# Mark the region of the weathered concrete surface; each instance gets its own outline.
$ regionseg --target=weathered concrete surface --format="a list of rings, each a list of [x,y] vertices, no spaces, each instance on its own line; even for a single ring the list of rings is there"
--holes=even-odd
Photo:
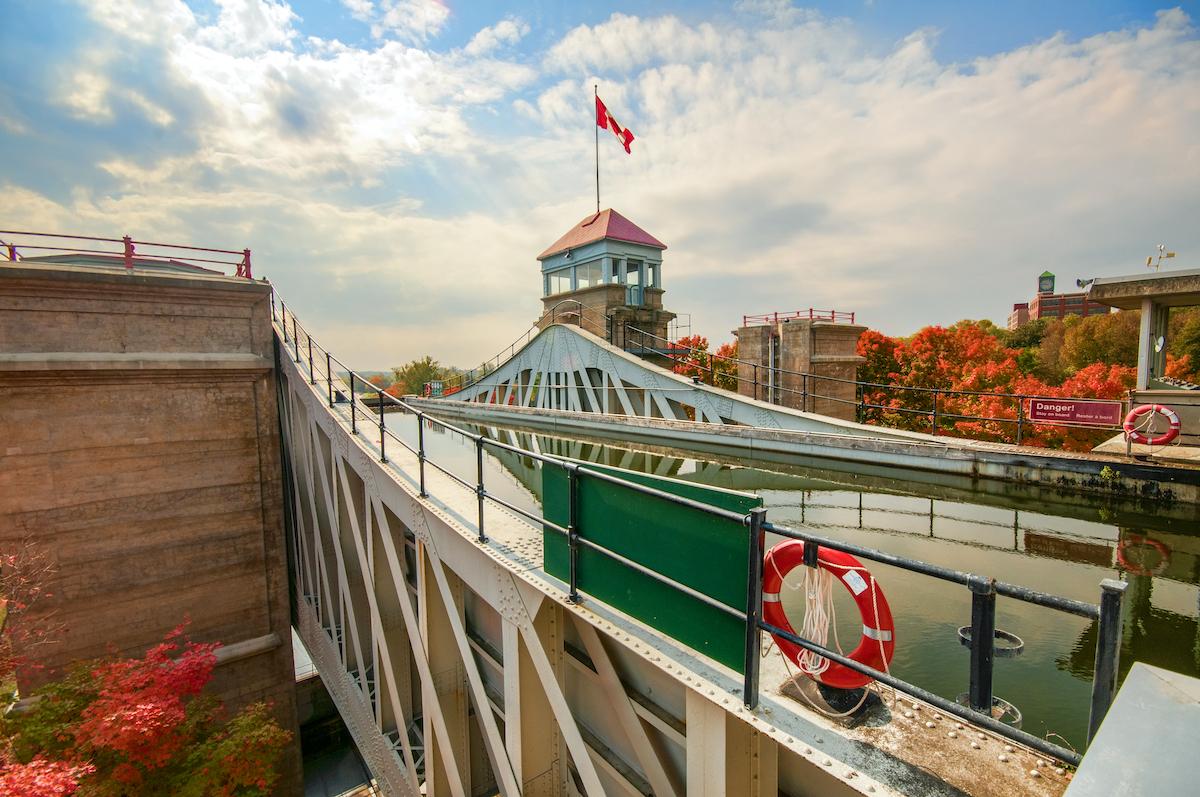
[[[180,276],[57,266],[0,267],[0,547],[30,544],[46,552],[57,568],[42,610],[66,627],[50,646],[33,651],[33,659],[47,669],[21,671],[18,686],[27,693],[75,662],[104,654],[110,645],[123,655],[139,655],[188,616],[192,638],[235,646],[218,667],[211,689],[232,708],[257,700],[271,700],[282,726],[296,732],[293,668],[290,629],[280,481],[278,429],[269,285],[239,279]],[[295,744],[284,762],[280,794],[300,792],[299,749]]]
[[[1139,662],[1133,665],[1066,794],[1070,797],[1098,797],[1102,795],[1120,795],[1131,797],[1195,794],[1200,777],[1200,762],[1195,753],[1195,743],[1200,730],[1200,680]]]

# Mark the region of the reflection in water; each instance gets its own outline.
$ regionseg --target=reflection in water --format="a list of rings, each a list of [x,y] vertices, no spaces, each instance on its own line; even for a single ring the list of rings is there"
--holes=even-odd
[[[969,484],[917,482],[882,476],[780,464],[769,469],[695,458],[685,451],[661,448],[654,452],[558,438],[498,427],[475,427],[475,431],[502,442],[543,453],[762,495],[772,522],[816,530],[824,535],[1094,603],[1098,600],[1101,578],[1120,578],[1128,582],[1120,672],[1123,678],[1135,660],[1193,675],[1200,675],[1200,536],[1194,535],[1196,506],[1166,507],[1006,486],[1001,493],[972,493]],[[1024,728],[1036,734],[1057,733],[1078,747],[1084,741],[1095,650],[1096,622],[1003,598],[997,602],[997,626],[1021,636],[1027,645],[1021,657],[997,660],[994,679],[996,694],[1016,704],[1024,715]],[[955,631],[970,620],[970,597],[964,587],[874,563],[870,568],[885,590],[897,622],[897,648],[892,673],[952,699],[967,689],[968,656]],[[488,475],[488,490],[503,490],[503,497],[535,512],[541,501],[541,473],[537,461],[507,451],[491,451],[488,466],[509,476],[508,485]],[[458,462],[462,476],[474,479],[474,451],[456,435],[426,435],[443,454]],[[838,626],[842,640],[859,637],[858,616],[847,596],[838,596]],[[804,608],[800,592],[785,590],[783,602],[796,619]]]

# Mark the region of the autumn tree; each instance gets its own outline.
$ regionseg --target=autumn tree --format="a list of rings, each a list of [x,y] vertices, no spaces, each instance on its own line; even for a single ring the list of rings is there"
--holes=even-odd
[[[699,377],[702,381],[711,382],[711,365],[709,351],[709,343],[707,338],[697,334],[682,337],[668,346],[668,355],[673,363],[673,372],[690,377]]]
[[[420,395],[426,382],[443,380],[454,374],[455,370],[442,366],[430,356],[426,356],[420,359],[414,360],[403,366],[393,368],[393,380],[391,386],[385,391],[394,396],[413,395]]]
[[[1136,310],[1085,317],[1069,316],[1064,321],[1065,330],[1061,354],[1062,362],[1068,373],[1073,373],[1096,363],[1134,367],[1137,361],[1140,315]]]
[[[0,722],[0,795],[114,797],[161,795],[244,797],[269,794],[277,778],[274,765],[291,737],[270,716],[266,703],[251,704],[227,722],[222,705],[215,698],[202,694],[216,664],[216,643],[193,643],[181,625],[139,659],[112,658],[76,665],[64,679],[41,688],[27,711],[7,715]]]

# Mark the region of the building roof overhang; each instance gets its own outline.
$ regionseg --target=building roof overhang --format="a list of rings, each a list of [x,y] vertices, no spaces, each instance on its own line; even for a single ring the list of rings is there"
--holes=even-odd
[[[565,251],[598,241],[607,239],[642,245],[661,250],[666,250],[667,246],[613,209],[607,209],[597,213],[589,214],[538,256],[539,261],[543,260]]]
[[[1126,310],[1140,309],[1144,300],[1148,299],[1161,306],[1177,307],[1200,306],[1200,270],[1180,270],[1097,278],[1093,280],[1087,289],[1088,298],[1093,301]]]

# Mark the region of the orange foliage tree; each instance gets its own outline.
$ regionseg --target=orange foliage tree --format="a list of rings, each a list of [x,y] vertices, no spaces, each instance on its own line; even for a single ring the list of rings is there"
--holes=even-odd
[[[1050,384],[1035,375],[1039,365],[1031,351],[1005,346],[1004,333],[988,322],[962,321],[950,327],[928,326],[908,338],[893,338],[870,329],[859,338],[858,353],[866,359],[860,371],[861,379],[878,385],[864,387],[865,421],[887,426],[986,440],[1011,442],[1015,439],[1018,415],[1024,411],[1024,396],[1121,399],[1134,384],[1135,368],[1098,361],[1078,369],[1060,384]],[[1023,444],[1085,451],[1113,434],[1112,430],[1036,425],[1023,422]],[[935,400],[937,405],[937,423],[933,421]]]

